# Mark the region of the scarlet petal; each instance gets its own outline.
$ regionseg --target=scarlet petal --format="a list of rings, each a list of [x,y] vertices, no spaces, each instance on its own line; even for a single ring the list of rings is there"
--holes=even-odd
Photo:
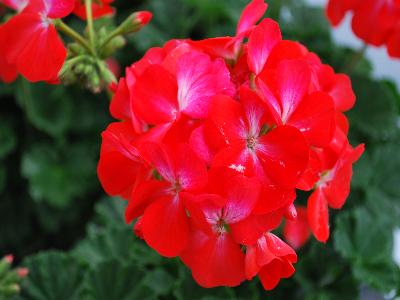
[[[302,207],[297,207],[297,212],[298,214],[296,219],[292,221],[288,220],[286,222],[283,231],[283,235],[285,239],[294,249],[298,249],[306,243],[310,236],[310,231],[307,220],[307,212],[306,208]]]
[[[309,147],[304,137],[296,128],[289,126],[278,126],[277,128],[272,130],[268,133],[260,138],[260,146],[257,150],[257,154],[268,177],[272,179],[276,183],[281,185],[285,188],[290,188],[296,185],[305,169],[308,163],[309,157]]]
[[[239,20],[237,30],[237,35],[238,35],[248,30],[254,25],[258,22],[258,21],[264,14],[267,9],[267,4],[263,1],[265,0],[252,0],[250,4],[249,3],[243,11]]]
[[[207,182],[207,178],[208,176],[206,167],[204,162],[201,161],[191,149],[188,144],[180,144],[174,156],[174,159],[176,171],[176,175],[182,188],[186,191],[196,191],[200,190],[206,186]]]
[[[264,214],[273,212],[285,206],[294,201],[296,194],[294,189],[283,189],[279,187],[275,186],[263,185],[262,187],[261,194],[258,201],[256,206],[253,211],[254,214]]]
[[[237,223],[231,224],[229,225],[231,229],[232,235],[236,242],[245,245],[251,245],[255,244],[260,237],[268,230],[272,230],[278,227],[281,222],[282,218],[282,213],[278,211],[272,213],[261,215],[256,215],[252,214],[247,218]]]
[[[260,186],[259,182],[255,179],[249,179],[243,176],[239,175],[230,180],[227,185],[230,186],[230,190],[228,191],[227,200],[224,210],[224,220],[229,224],[236,223],[244,219],[250,215],[256,204],[258,200],[260,190]]]
[[[213,101],[209,116],[208,125],[206,121],[204,130],[205,138],[212,143],[215,148],[235,145],[243,139],[240,134],[244,129],[244,124],[240,122],[241,114],[241,106],[238,102],[231,98],[226,96],[216,96]]]
[[[23,12],[26,13],[40,13],[52,19],[63,18],[70,14],[74,8],[75,4],[75,0],[29,0],[29,3]]]
[[[334,85],[330,89],[329,93],[334,100],[336,108],[341,111],[345,111],[349,110],[353,107],[355,103],[356,97],[353,91],[350,79],[347,75],[343,74],[335,74],[335,81]]]
[[[317,188],[311,195],[308,200],[307,211],[308,222],[311,230],[313,234],[317,240],[324,243],[328,240],[329,236],[329,221],[328,204],[322,191],[321,188]]]
[[[321,92],[317,92],[305,97],[299,104],[297,108],[288,120],[288,124],[289,124],[299,129],[307,139],[311,145],[318,147],[326,146],[332,139],[335,128],[335,122],[334,105],[332,99],[328,94]]]
[[[292,265],[285,261],[280,260],[276,259],[261,269],[258,274],[261,282],[265,290],[271,290],[275,288],[278,284],[281,278],[286,278],[291,276],[295,271]],[[286,276],[281,276],[284,274]]]
[[[352,174],[352,164],[360,157],[364,150],[364,146],[360,145],[355,149],[348,150],[340,159],[336,167],[335,166],[334,176],[324,189],[324,193],[326,196],[330,207],[336,209],[340,209],[344,204],[350,192],[350,185]]]
[[[115,119],[126,120],[131,118],[130,101],[129,102],[130,97],[129,90],[125,78],[121,78],[119,82],[118,83],[117,91],[112,99],[110,106],[110,110],[111,114]]]
[[[278,66],[276,73],[276,78],[277,92],[280,97],[281,104],[282,108],[282,120],[287,120],[288,118],[297,107],[307,92],[309,88],[311,77],[311,72],[307,63],[303,60],[287,60],[281,62]]]
[[[150,124],[160,124],[170,122],[176,119],[178,113],[177,92],[177,85],[176,81],[170,73],[162,67],[158,65],[151,65],[138,79],[133,91],[134,97],[132,98],[133,102],[133,108],[143,120]],[[162,78],[162,80],[154,80],[154,78]]]
[[[163,144],[159,143],[148,142],[140,146],[141,153],[146,160],[155,167],[161,176],[166,180],[170,182],[175,182],[176,175],[175,177],[173,160],[171,158],[166,148]]]
[[[189,144],[190,142],[191,147],[198,157],[201,159],[209,166],[211,165],[212,159],[215,154],[213,150],[208,144],[205,138],[204,128],[204,124],[194,130],[193,131],[190,137]]]
[[[389,55],[392,57],[399,58],[400,56],[400,29],[398,26],[395,31],[389,39],[388,42],[387,46]]]
[[[245,279],[244,272],[244,255],[241,250],[240,245],[235,243],[227,233],[223,233],[218,235],[208,236],[200,231],[196,231],[191,234],[191,240],[188,247],[181,257],[185,264],[192,270],[192,274],[197,283],[203,287],[210,288],[220,286],[226,286],[233,287],[238,285]]]
[[[261,73],[268,58],[274,46],[279,43],[282,39],[281,33],[278,24],[274,21],[270,19],[264,19],[252,32],[249,37],[248,48],[248,63],[250,70],[257,74]]]
[[[339,24],[342,20],[347,12],[352,8],[349,4],[355,0],[330,0],[328,3],[327,10],[326,12],[329,20],[333,26],[335,26]]]
[[[161,255],[168,257],[174,257],[180,254],[186,247],[189,239],[189,222],[184,208],[178,196],[162,198],[153,203],[146,209],[142,219],[142,225],[143,235],[146,242]]]
[[[143,165],[139,154],[136,148],[130,143],[134,138],[132,135],[132,128],[129,122],[122,122],[118,123],[113,123],[102,133],[102,144],[97,172],[101,183],[106,192],[111,195],[120,195],[126,198],[130,198],[130,194],[135,182],[140,176]]]
[[[185,54],[178,60],[177,65],[178,99],[180,112],[181,111],[194,118],[205,118],[208,113],[212,97],[219,94],[233,95],[234,91],[233,86],[230,80],[230,74],[223,60],[218,59],[213,62],[207,55],[196,52],[190,52]]]
[[[128,224],[143,214],[145,210],[152,202],[161,197],[166,195],[167,191],[168,183],[164,181],[152,180],[147,180],[137,185],[132,191],[132,195],[129,201],[125,211],[125,220],[127,224]]]

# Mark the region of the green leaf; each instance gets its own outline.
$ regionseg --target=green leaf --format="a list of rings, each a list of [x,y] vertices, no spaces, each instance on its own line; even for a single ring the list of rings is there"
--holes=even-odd
[[[23,265],[29,269],[29,274],[23,286],[22,298],[25,300],[76,300],[82,299],[79,296],[84,275],[84,270],[72,256],[58,252],[49,251],[30,257],[24,261]]]
[[[347,114],[351,120],[351,125],[368,137],[378,141],[385,140],[393,136],[398,131],[397,124],[397,120],[398,114],[396,105],[396,101],[391,90],[383,82],[375,81],[362,76],[354,76],[352,79],[353,87],[357,96],[357,101],[355,107]]]
[[[52,136],[60,136],[66,131],[71,122],[72,114],[72,100],[70,99],[66,90],[62,85],[51,85],[44,83],[31,84],[21,78],[18,83],[18,88],[16,94],[19,103],[25,111],[30,122],[38,129]]]
[[[395,198],[400,198],[400,191],[399,187],[400,177],[400,154],[400,144],[391,143],[377,147],[373,153],[372,158],[371,170],[373,170],[373,175],[371,181],[374,187]]]
[[[156,299],[154,290],[144,284],[143,279],[147,274],[134,265],[135,264],[125,265],[121,262],[116,260],[110,260],[100,264],[86,275],[85,280],[84,288],[81,299],[86,300],[107,300],[116,299],[120,300],[143,299]],[[157,285],[157,282],[153,282],[153,285]]]
[[[70,145],[67,149],[63,149],[63,152],[57,152],[55,148],[42,144],[35,145],[23,156],[21,168],[21,172],[29,181],[30,186],[29,188],[31,196],[38,202],[44,201],[52,206],[60,208],[66,207],[74,198],[83,194],[95,184],[97,184],[95,174],[95,156],[89,148],[86,148],[84,144],[74,146]]]
[[[353,269],[353,272],[356,278],[362,282],[368,284],[370,287],[383,292],[389,292],[393,290],[398,282],[399,281],[398,266],[391,263],[386,263],[382,263],[374,264],[364,264],[360,265],[356,264]]]
[[[346,214],[342,214],[337,220],[334,235],[334,242],[336,250],[352,263],[352,271],[356,279],[361,282],[366,283],[371,287],[379,290],[383,292],[387,292],[395,287],[396,277],[394,270],[396,267],[392,257],[393,245],[393,236],[392,227],[388,226],[387,219],[378,214],[374,215],[364,208],[359,208]]]
[[[9,154],[15,149],[17,140],[16,139],[16,135],[11,125],[10,124],[10,120],[8,119],[4,119],[0,120],[0,159],[1,159],[5,157]]]

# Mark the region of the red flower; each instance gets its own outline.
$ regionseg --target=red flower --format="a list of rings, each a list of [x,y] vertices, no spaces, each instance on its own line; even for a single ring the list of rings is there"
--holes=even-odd
[[[51,81],[56,79],[66,57],[66,50],[52,23],[52,19],[61,18],[67,16],[72,10],[74,6],[74,0],[68,0],[56,1],[50,0],[32,0],[22,13],[15,16],[2,26],[0,40],[6,40],[7,42],[3,50],[5,58],[8,64],[15,66],[19,73],[31,81]],[[51,53],[48,49],[52,49]]]
[[[93,19],[101,18],[101,17],[114,14],[115,10],[114,8],[109,5],[115,0],[102,0],[98,2],[100,3],[92,3],[92,9]],[[86,10],[85,6],[84,1],[80,0],[75,0],[75,7],[73,11],[73,13],[83,20],[86,20],[87,16],[86,15]]]
[[[171,40],[161,48],[151,48],[143,58],[126,69],[126,75],[114,88],[116,92],[110,106],[110,113],[122,122],[111,124],[104,133],[98,172],[102,185],[109,194],[121,196],[129,201],[125,214],[127,224],[135,221],[134,232],[161,255],[169,257],[179,256],[191,270],[195,280],[203,287],[236,286],[258,274],[265,289],[273,289],[282,278],[290,277],[294,271],[293,265],[297,259],[295,252],[271,232],[287,219],[284,235],[295,248],[305,243],[309,233],[305,210],[295,210],[296,187],[308,192],[316,188],[309,202],[308,215],[311,228],[316,235],[322,235],[315,227],[327,225],[322,204],[327,203],[337,209],[348,195],[352,165],[361,153],[361,148],[352,149],[347,142],[348,121],[343,113],[354,105],[355,97],[348,77],[321,63],[320,59],[299,43],[282,40],[278,24],[268,18],[257,24],[267,7],[263,0],[253,0],[243,12],[235,36],[211,39],[196,42]],[[312,208],[317,194],[322,192],[325,202],[320,201]],[[322,220],[326,223],[314,225]]]
[[[328,206],[334,209],[340,209],[344,204],[350,192],[350,185],[352,174],[352,166],[360,157],[364,150],[364,145],[360,145],[353,149],[346,141],[342,149],[338,154],[332,165],[331,163],[332,159],[326,159],[320,172],[321,176],[319,180],[316,184],[316,188],[308,200],[307,211],[309,225],[316,239],[322,242],[326,242],[329,237],[329,221]]]
[[[393,51],[393,36],[400,17],[400,2],[393,0],[330,0],[327,7],[327,15],[331,23],[335,26],[339,24],[347,12],[351,11],[353,12],[352,27],[355,34],[366,43],[376,46],[380,46],[385,44],[389,47],[390,55],[396,57],[400,57],[394,49]],[[374,23],[374,27],[370,25]]]
[[[143,185],[138,187],[138,189],[132,193],[133,197],[128,206],[126,216],[128,222],[142,214],[142,227],[143,237],[148,244],[162,255],[169,257],[177,256],[186,247],[189,237],[189,220],[186,214],[183,197],[186,192],[192,192],[201,191],[205,186],[207,182],[207,171],[205,166],[195,155],[187,145],[182,144],[170,149],[168,149],[161,144],[148,143],[142,146],[142,151],[146,157],[146,159],[155,169],[163,180],[160,182],[154,182],[151,187],[151,195],[141,198],[136,197],[142,194],[137,191],[143,189]],[[150,183],[146,182],[143,184],[147,185]],[[145,209],[143,213],[143,206]]]
[[[246,252],[246,262],[245,267],[247,279],[252,279],[257,273],[265,290],[271,290],[276,287],[276,286],[282,278],[290,278],[295,270],[292,264],[297,262],[297,256],[293,249],[292,249],[275,235],[271,233],[266,233],[259,239],[255,245],[247,247]]]
[[[257,181],[245,178],[244,176],[238,175],[228,179],[225,183],[223,178],[219,179],[223,182],[211,182],[211,184],[217,186],[212,190],[216,190],[220,192],[219,197],[216,195],[201,195],[193,200],[189,200],[188,209],[193,223],[190,243],[181,257],[184,262],[190,267],[194,278],[202,287],[213,287],[222,285],[227,286],[234,286],[238,285],[245,279],[244,272],[244,256],[239,243],[234,240],[235,232],[238,228],[231,226],[245,219],[250,215],[258,200],[260,187]]]

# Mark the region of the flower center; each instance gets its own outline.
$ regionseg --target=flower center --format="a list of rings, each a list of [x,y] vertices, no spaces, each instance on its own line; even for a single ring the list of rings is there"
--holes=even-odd
[[[257,137],[253,136],[251,136],[247,138],[247,147],[250,149],[254,150],[256,146],[257,142]]]

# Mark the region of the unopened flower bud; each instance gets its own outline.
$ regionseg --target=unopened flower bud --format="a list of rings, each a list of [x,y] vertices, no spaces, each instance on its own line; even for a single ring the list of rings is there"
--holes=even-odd
[[[7,255],[4,257],[4,259],[8,264],[12,264],[14,259],[14,256],[11,254]]]
[[[20,278],[24,278],[29,274],[29,270],[26,268],[18,268],[16,271],[17,273]]]

